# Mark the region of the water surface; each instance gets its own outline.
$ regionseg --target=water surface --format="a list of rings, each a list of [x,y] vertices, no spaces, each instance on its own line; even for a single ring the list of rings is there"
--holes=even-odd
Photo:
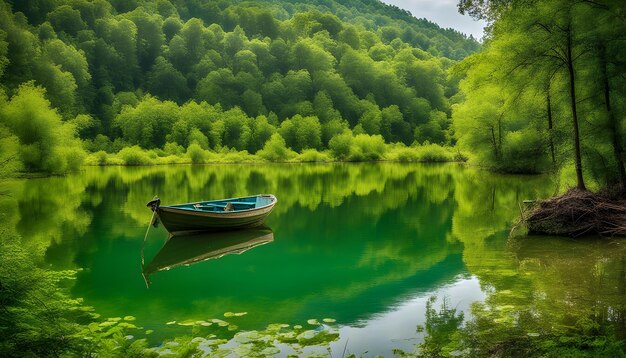
[[[46,265],[54,269],[81,269],[70,291],[105,317],[136,316],[136,322],[146,329],[155,330],[148,338],[154,344],[181,334],[201,334],[200,328],[177,324],[224,317],[224,312],[248,312],[242,316],[227,319],[240,330],[261,329],[270,323],[306,324],[309,319],[335,318],[341,338],[330,347],[339,356],[347,344],[347,352],[366,355],[389,355],[394,347],[410,351],[423,335],[416,332],[416,325],[423,324],[427,298],[437,296],[437,305],[447,299],[460,312],[470,315],[470,306],[475,301],[508,307],[533,307],[563,319],[567,309],[572,316],[588,314],[583,307],[612,311],[624,309],[624,296],[620,293],[619,280],[624,278],[624,243],[588,241],[574,245],[563,239],[535,239],[507,246],[507,237],[520,212],[520,202],[550,196],[558,189],[548,176],[504,176],[456,164],[266,164],[266,165],[159,166],[138,168],[93,168],[66,177],[20,180],[8,184],[15,194],[10,218],[33,250],[45,250]],[[150,230],[144,244],[144,235],[152,213],[144,206],[155,194],[165,204],[272,193],[280,200],[267,221],[268,232],[248,233],[247,237],[215,237],[215,245],[192,240],[188,248],[184,242],[167,246],[168,236],[162,227]],[[146,266],[172,269],[153,272],[149,276],[149,288],[142,273],[142,251]],[[197,263],[185,262],[190,252],[209,259]],[[244,251],[241,244],[252,240]],[[170,261],[158,267],[159,260]]]

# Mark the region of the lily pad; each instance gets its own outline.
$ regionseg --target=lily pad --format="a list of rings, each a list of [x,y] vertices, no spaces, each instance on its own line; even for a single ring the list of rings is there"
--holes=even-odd
[[[238,317],[243,316],[247,314],[247,312],[237,312],[235,313],[231,312],[227,312],[223,314],[225,315],[223,316],[228,317]]]
[[[225,327],[229,325],[229,323],[225,321],[218,319],[212,319],[211,321],[214,323],[218,324],[218,326],[223,327]]]
[[[185,321],[176,323],[179,325],[184,326],[191,326],[195,325],[195,321],[191,320],[187,320]]]

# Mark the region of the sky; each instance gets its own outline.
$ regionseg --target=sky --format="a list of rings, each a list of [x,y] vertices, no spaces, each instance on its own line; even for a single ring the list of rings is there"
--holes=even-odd
[[[382,2],[398,6],[400,8],[410,11],[416,18],[425,18],[430,21],[436,23],[443,28],[452,28],[468,35],[472,35],[477,39],[483,38],[483,27],[487,24],[483,21],[476,21],[467,15],[461,15],[458,11],[457,6],[458,0],[381,0]]]

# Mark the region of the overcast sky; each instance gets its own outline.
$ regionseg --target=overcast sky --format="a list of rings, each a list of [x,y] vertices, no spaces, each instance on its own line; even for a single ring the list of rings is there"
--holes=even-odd
[[[483,35],[483,28],[485,25],[484,21],[475,21],[470,16],[459,14],[457,7],[458,0],[381,0],[382,2],[395,5],[401,8],[410,11],[416,18],[425,18],[430,21],[436,23],[443,28],[452,28],[468,35],[472,35],[477,39],[481,39]]]

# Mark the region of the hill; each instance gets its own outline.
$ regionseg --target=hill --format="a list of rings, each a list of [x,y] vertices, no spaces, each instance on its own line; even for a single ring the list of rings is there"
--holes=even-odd
[[[445,30],[426,20],[413,18],[408,12],[375,0],[315,1],[290,1],[110,0],[42,0],[25,2],[12,0],[0,4],[0,81],[8,99],[24,91],[42,93],[65,122],[71,122],[88,150],[114,152],[131,145],[162,149],[168,144],[185,148],[195,141],[205,149],[233,148],[254,153],[277,131],[293,150],[328,148],[329,140],[349,129],[355,134],[381,135],[386,142],[414,142],[449,143],[450,104],[458,90],[458,80],[446,76],[446,70],[458,60],[480,49],[476,41],[450,29]]]

